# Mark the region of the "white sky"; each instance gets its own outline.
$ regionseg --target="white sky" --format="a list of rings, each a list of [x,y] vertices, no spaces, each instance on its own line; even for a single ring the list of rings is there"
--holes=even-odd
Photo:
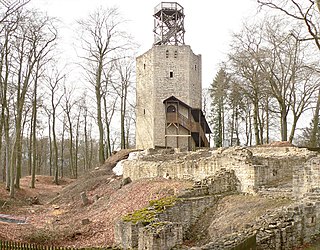
[[[257,9],[256,0],[196,0],[179,0],[178,3],[184,7],[185,17],[185,43],[190,46],[195,54],[201,54],[203,69],[202,73],[203,81],[202,80],[203,87],[208,87],[217,72],[220,62],[225,59],[232,32],[238,31],[246,17],[255,15]],[[70,35],[72,32],[68,29],[74,24],[77,19],[87,16],[89,12],[99,7],[118,7],[123,18],[128,21],[128,30],[134,37],[141,46],[137,54],[141,54],[150,49],[153,43],[153,9],[162,1],[156,0],[32,0],[31,5],[48,13],[48,15],[59,18],[63,23],[65,29],[63,32],[64,43],[68,43],[64,46],[70,50],[71,42],[75,42]]]

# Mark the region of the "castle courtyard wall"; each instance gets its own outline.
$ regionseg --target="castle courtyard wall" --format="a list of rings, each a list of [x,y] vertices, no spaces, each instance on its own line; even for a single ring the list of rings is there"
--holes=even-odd
[[[304,163],[315,154],[304,149],[291,148],[287,149],[264,149],[263,154],[255,149],[240,147],[233,147],[231,148],[212,150],[207,150],[192,152],[187,152],[172,154],[158,154],[155,150],[152,154],[141,156],[139,159],[122,161],[124,178],[129,177],[133,180],[144,178],[167,177],[180,179],[201,180],[216,173],[222,169],[233,170],[239,181],[239,191],[249,193],[254,193],[260,186],[277,185],[283,181],[292,182],[293,176],[293,170]],[[265,153],[269,151],[271,156]]]

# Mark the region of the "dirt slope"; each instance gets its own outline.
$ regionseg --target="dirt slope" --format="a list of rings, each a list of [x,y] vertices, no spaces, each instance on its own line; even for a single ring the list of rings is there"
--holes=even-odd
[[[122,178],[114,175],[110,171],[117,161],[127,157],[128,152],[123,152],[115,155],[99,168],[81,177],[77,181],[67,180],[60,181],[64,185],[56,186],[52,184],[52,177],[41,176],[37,176],[36,190],[28,188],[30,177],[23,178],[21,184],[21,189],[18,191],[16,200],[12,201],[8,198],[8,193],[4,188],[4,186],[0,186],[0,213],[5,214],[14,215],[27,220],[26,224],[16,224],[0,222],[0,239],[37,243],[47,245],[69,246],[82,247],[107,246],[113,244],[113,230],[115,221],[128,213],[146,206],[150,200],[156,199],[171,195],[180,190],[190,186],[191,182],[169,180],[161,178],[150,180],[142,180],[122,186]],[[86,192],[89,201],[88,205],[84,206],[80,197],[80,192]],[[37,196],[40,204],[36,204],[30,205],[27,199]]]

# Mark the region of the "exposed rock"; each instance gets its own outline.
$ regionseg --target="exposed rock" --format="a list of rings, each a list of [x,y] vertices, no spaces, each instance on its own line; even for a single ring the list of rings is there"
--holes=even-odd
[[[131,178],[129,177],[125,177],[127,178],[123,178],[121,182],[121,186],[124,186],[132,182]]]
[[[27,200],[30,206],[31,205],[40,205],[40,202],[38,197],[36,195],[35,197],[31,197],[27,199]]]
[[[91,221],[87,218],[83,219],[82,218],[81,224],[84,225],[88,225],[90,222]]]
[[[89,204],[89,199],[87,197],[86,192],[81,192],[80,195],[82,202],[83,205],[85,206]]]
[[[98,194],[95,194],[93,197],[94,202],[97,202],[99,199],[100,198]]]

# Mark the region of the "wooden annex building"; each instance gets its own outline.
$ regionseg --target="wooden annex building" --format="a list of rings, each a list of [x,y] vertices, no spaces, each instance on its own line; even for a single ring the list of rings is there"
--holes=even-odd
[[[209,142],[205,134],[210,134],[211,132],[210,128],[205,118],[201,109],[193,108],[188,105],[175,97],[171,96],[164,101],[166,113],[166,117],[165,142],[165,148],[169,145],[178,148],[182,145],[187,145],[188,149],[190,150],[196,147],[209,147]]]

